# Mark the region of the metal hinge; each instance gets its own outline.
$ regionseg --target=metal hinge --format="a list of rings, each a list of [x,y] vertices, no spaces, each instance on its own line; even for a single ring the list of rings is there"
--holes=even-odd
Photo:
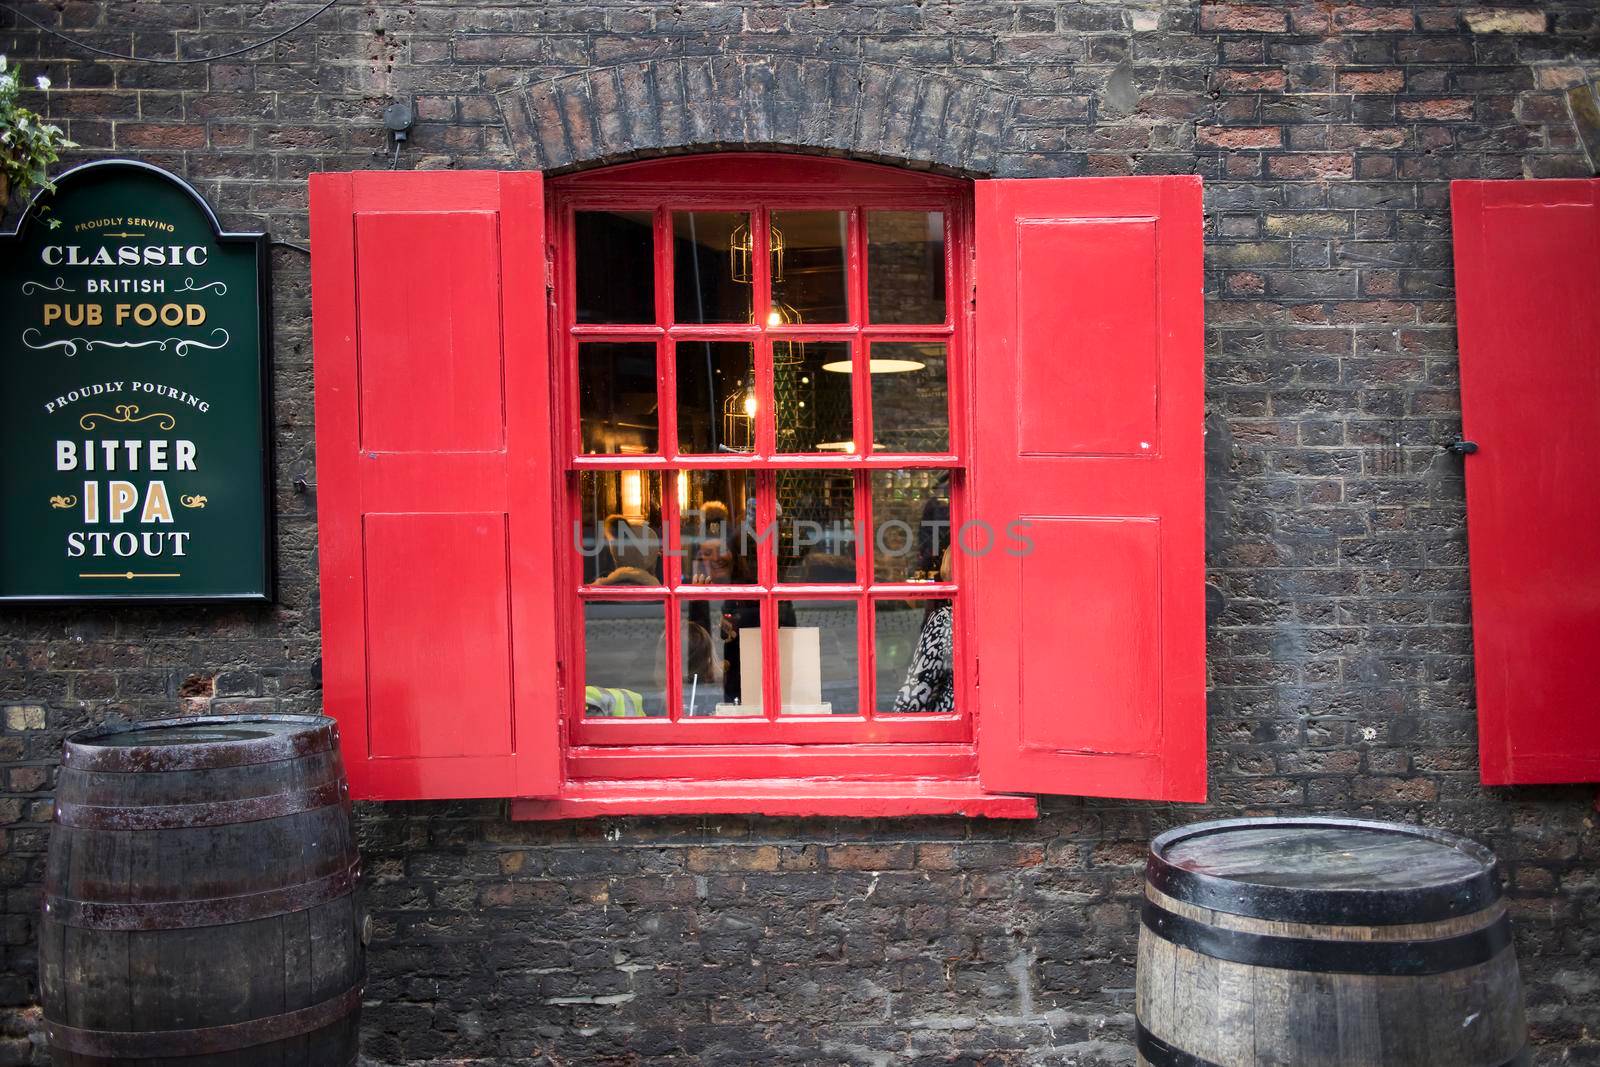
[[[1460,456],[1470,455],[1476,453],[1479,449],[1479,445],[1475,442],[1463,439],[1459,439],[1445,446],[1450,451]]]
[[[553,271],[553,257],[552,250],[547,247],[544,265],[545,271],[545,286],[548,294],[553,295],[554,284]]]

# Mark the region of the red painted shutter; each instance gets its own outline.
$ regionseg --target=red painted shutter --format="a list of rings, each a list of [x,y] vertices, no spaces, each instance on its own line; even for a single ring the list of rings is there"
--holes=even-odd
[[[373,172],[311,176],[315,398],[325,704],[339,721],[352,792],[357,798],[404,799],[547,795],[559,790],[560,760],[555,628],[553,487],[549,349],[543,264],[544,216],[541,176],[535,173]]]
[[[972,474],[974,516],[997,531],[995,550],[981,555],[982,530],[969,531],[966,543],[976,645],[980,782],[990,790],[1192,801],[1206,797],[1204,664],[1202,185],[1197,177],[1143,178],[977,181],[976,190],[977,301]]]
[[[1600,781],[1600,704],[1592,672],[1600,642],[1600,493],[1596,493],[1595,449],[1600,430],[1600,181],[1459,181],[1452,185],[1463,432],[1480,450],[1465,458],[1469,552],[1482,781],[1490,785]]]

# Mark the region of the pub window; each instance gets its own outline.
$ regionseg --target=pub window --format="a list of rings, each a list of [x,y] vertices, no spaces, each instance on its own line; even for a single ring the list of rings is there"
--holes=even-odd
[[[691,813],[1030,816],[1036,792],[1185,801],[1204,798],[1201,188],[1193,176],[973,181],[796,154],[733,153],[635,162],[552,178],[530,171],[320,173],[311,179],[319,543],[325,705],[339,719],[353,796],[366,800],[509,797],[512,818]]]
[[[564,389],[565,534],[568,662],[582,665],[567,708],[572,745],[962,741],[972,736],[962,648],[962,560],[951,548],[963,514],[965,471],[955,373],[965,339],[957,300],[967,205],[949,192],[831,188],[786,190],[733,182],[682,192],[652,188],[554,196],[555,314]]]

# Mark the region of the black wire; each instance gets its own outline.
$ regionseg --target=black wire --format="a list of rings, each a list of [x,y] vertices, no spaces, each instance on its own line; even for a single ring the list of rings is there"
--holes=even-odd
[[[63,41],[99,55],[115,59],[159,64],[178,65],[197,63],[206,63],[236,56],[267,46],[300,29],[335,5],[340,0],[328,0],[323,6],[297,23],[274,35],[254,43],[230,51],[202,57],[172,59],[153,57],[144,57],[113,52],[90,45],[45,25],[15,7],[11,8],[13,14],[42,31]]]

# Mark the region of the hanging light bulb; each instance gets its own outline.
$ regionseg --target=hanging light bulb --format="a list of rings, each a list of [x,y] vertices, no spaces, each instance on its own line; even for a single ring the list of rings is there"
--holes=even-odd
[[[741,284],[751,284],[753,280],[752,263],[754,256],[753,232],[748,222],[742,222],[732,230],[729,239],[731,280]],[[782,282],[784,278],[785,237],[774,224],[769,229],[769,252],[773,282]]]

